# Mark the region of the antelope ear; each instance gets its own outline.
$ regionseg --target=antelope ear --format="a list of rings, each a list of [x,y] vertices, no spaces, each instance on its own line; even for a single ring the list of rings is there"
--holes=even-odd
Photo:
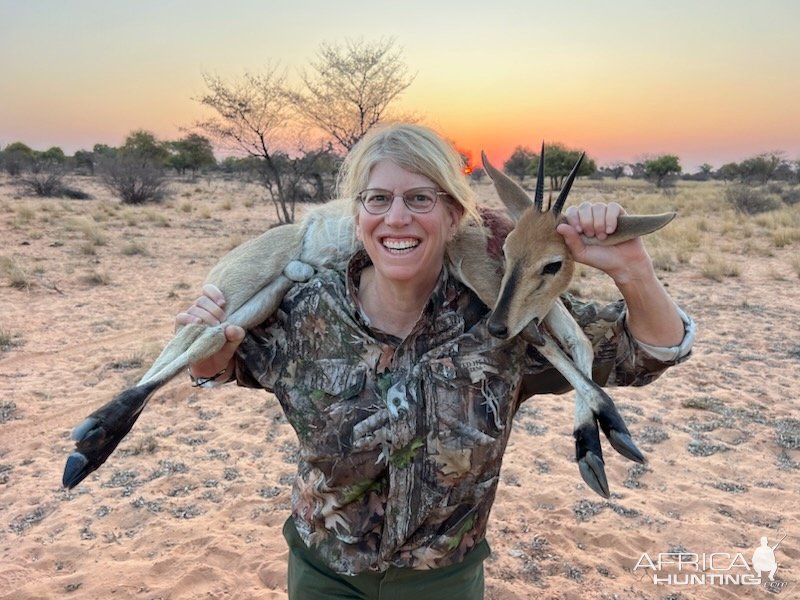
[[[533,206],[533,202],[525,190],[505,174],[496,168],[491,164],[483,151],[481,152],[482,162],[485,169],[490,176],[500,199],[507,209],[514,220],[518,220],[524,211]]]
[[[675,218],[677,213],[671,212],[653,215],[622,215],[618,217],[617,226],[615,231],[602,241],[595,238],[580,236],[586,245],[598,245],[607,246],[619,244],[632,239],[652,233],[662,228],[671,222]]]

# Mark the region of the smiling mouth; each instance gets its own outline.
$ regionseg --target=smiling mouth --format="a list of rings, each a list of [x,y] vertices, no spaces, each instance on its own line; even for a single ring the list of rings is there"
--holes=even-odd
[[[382,246],[393,253],[408,253],[420,245],[420,241],[416,239],[404,238],[406,239],[392,239],[384,238],[382,241]]]

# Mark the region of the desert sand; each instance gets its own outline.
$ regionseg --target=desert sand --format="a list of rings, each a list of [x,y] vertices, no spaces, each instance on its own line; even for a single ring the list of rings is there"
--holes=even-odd
[[[286,547],[280,529],[288,514],[297,442],[273,395],[230,385],[212,390],[192,388],[187,378],[173,381],[153,399],[134,428],[106,464],[70,492],[60,485],[71,428],[142,374],[171,335],[174,315],[196,297],[206,272],[224,252],[275,223],[272,210],[257,185],[212,178],[172,182],[173,197],[160,206],[125,207],[89,178],[74,179],[73,185],[94,195],[90,200],[39,199],[22,195],[9,179],[0,177],[0,228],[3,237],[0,324],[0,599],[125,598],[148,599],[221,598],[286,599]],[[705,575],[753,574],[734,560],[738,552],[749,563],[762,535],[777,546],[774,598],[800,597],[800,427],[797,385],[800,351],[798,206],[783,210],[780,227],[795,234],[777,244],[772,236],[778,220],[737,215],[721,201],[721,183],[682,183],[667,194],[641,182],[578,182],[571,201],[614,199],[653,212],[676,207],[681,215],[672,230],[648,242],[665,285],[699,325],[692,358],[647,387],[610,389],[648,463],[635,465],[604,446],[612,498],[597,497],[581,480],[573,457],[572,395],[536,397],[526,402],[516,419],[488,535],[494,553],[486,562],[487,599],[559,598],[724,599],[770,597],[764,585],[678,583],[667,576],[704,573],[691,567],[635,568],[645,554],[655,563],[659,553],[718,554]],[[612,297],[611,285],[600,275],[582,270],[575,289],[587,297]],[[478,186],[480,196],[491,202],[493,190],[485,183]]]

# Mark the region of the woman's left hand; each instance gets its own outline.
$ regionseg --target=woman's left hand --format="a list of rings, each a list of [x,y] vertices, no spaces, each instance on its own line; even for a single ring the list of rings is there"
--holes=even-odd
[[[605,246],[585,244],[581,237],[596,238],[601,241],[605,239],[616,230],[618,217],[627,213],[621,206],[614,202],[608,204],[585,202],[578,206],[570,206],[565,211],[566,222],[559,225],[556,229],[563,237],[574,259],[578,262],[604,271],[618,283],[624,283],[632,278],[639,278],[641,273],[652,271],[652,264],[641,239],[637,238],[615,245]]]

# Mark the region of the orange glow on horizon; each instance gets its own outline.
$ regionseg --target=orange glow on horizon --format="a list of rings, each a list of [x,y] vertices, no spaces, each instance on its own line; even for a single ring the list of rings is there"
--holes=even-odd
[[[143,13],[133,2],[92,3],[91,20],[75,7],[75,3],[7,3],[0,25],[0,45],[12,59],[0,64],[0,148],[17,140],[39,150],[58,145],[68,154],[101,143],[118,146],[133,129],[145,129],[160,139],[176,140],[206,113],[195,99],[204,93],[203,73],[235,81],[245,73],[258,74],[274,61],[295,84],[322,42],[338,43],[347,38],[392,36],[414,80],[394,108],[429,125],[463,149],[470,167],[479,164],[482,149],[496,165],[505,162],[518,145],[536,149],[543,141],[584,150],[599,166],[661,153],[678,154],[685,169],[707,162],[716,166],[767,151],[782,150],[791,161],[800,158],[800,119],[796,119],[800,78],[791,77],[800,48],[795,24],[800,18],[800,2],[777,2],[767,10],[754,3],[733,2],[723,12],[713,3],[677,1],[670,11],[630,3],[631,7],[580,10],[554,2],[539,7],[535,20],[522,0],[509,0],[477,15],[454,0],[431,4],[424,19],[391,3],[375,4],[370,11],[349,11],[334,3],[247,3],[220,13],[212,3],[200,1],[208,9],[186,12],[181,3],[163,3]]]

